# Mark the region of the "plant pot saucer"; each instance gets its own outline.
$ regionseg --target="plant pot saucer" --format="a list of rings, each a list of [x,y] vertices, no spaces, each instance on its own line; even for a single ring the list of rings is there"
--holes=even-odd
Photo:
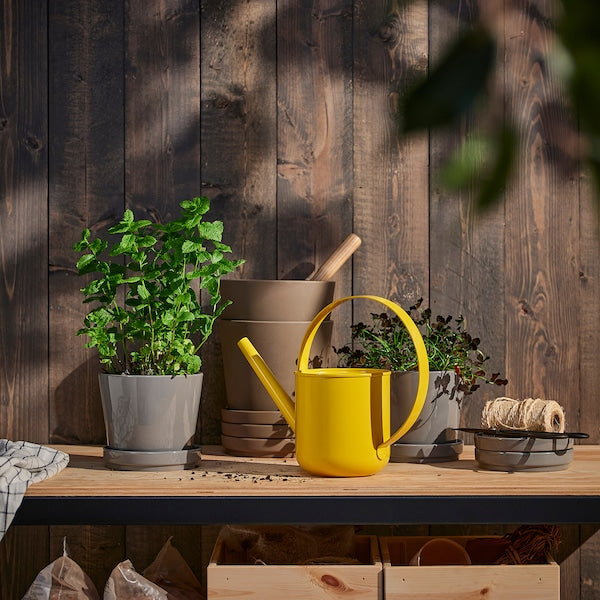
[[[295,440],[292,438],[276,439],[260,438],[244,438],[221,435],[223,449],[229,454],[236,456],[251,457],[290,457],[294,455],[295,449]]]
[[[221,411],[221,418],[223,422],[240,424],[287,425],[279,409],[271,410],[250,410],[223,408]]]
[[[479,468],[486,470],[513,472],[522,471],[532,472],[541,471],[554,471],[567,469],[573,458],[573,448],[559,451],[535,451],[531,452],[511,451],[488,451],[475,448],[475,457]]]
[[[179,451],[146,451],[117,449],[105,446],[103,451],[104,463],[107,468],[118,470],[147,471],[166,471],[197,468],[201,463],[200,446],[189,446]]]
[[[457,460],[463,449],[463,441],[458,439],[452,441],[440,443],[428,444],[410,444],[399,442],[391,445],[390,462],[401,462],[422,463],[443,462]]]

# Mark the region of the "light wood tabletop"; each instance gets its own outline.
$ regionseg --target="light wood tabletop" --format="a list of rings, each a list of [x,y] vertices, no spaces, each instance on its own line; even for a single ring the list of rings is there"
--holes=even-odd
[[[293,458],[265,459],[228,456],[217,446],[202,447],[202,463],[196,469],[157,472],[108,470],[104,466],[101,446],[54,446],[69,453],[71,462],[64,471],[45,481],[30,486],[22,506],[21,522],[90,522],[112,523],[126,518],[115,514],[111,507],[119,506],[138,521],[145,519],[158,522],[301,522],[421,522],[426,515],[430,522],[600,522],[600,446],[575,445],[573,461],[566,470],[549,472],[504,472],[480,470],[475,460],[473,447],[467,446],[458,461],[427,464],[391,463],[375,475],[357,478],[328,478],[312,476],[303,471]]]

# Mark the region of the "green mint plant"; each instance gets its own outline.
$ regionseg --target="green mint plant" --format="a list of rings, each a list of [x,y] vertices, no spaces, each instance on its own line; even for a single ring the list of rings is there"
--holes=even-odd
[[[202,221],[211,206],[208,198],[200,197],[180,203],[182,213],[180,218],[164,224],[135,219],[132,210],[126,210],[120,222],[107,231],[118,238],[105,255],[110,242],[99,238],[93,238],[89,229],[85,229],[73,250],[83,253],[76,264],[79,275],[95,274],[96,278],[83,288],[84,302],[95,305],[84,318],[84,326],[76,334],[90,337],[85,347],[96,348],[105,371],[109,373],[156,375],[196,374],[201,370],[201,361],[197,352],[210,336],[215,321],[229,303],[220,301],[220,277],[235,270],[244,260],[229,260],[224,257],[232,248],[222,243],[223,225],[221,221]],[[191,283],[198,280],[200,289],[207,290],[210,300],[210,310],[205,312]]]
[[[480,339],[472,337],[464,328],[464,319],[461,315],[455,319],[451,316],[438,316],[433,320],[431,308],[421,309],[423,299],[420,299],[407,311],[421,332],[427,351],[430,371],[454,371],[459,377],[458,389],[466,395],[470,394],[480,387],[478,381],[498,385],[507,385],[507,380],[500,377],[499,373],[487,374],[485,362],[489,359],[479,347]],[[339,357],[339,364],[343,367],[381,368],[397,371],[405,371],[416,370],[418,365],[415,348],[408,332],[398,317],[382,313],[371,313],[372,323],[368,324],[361,322],[351,326],[352,343],[334,350]]]

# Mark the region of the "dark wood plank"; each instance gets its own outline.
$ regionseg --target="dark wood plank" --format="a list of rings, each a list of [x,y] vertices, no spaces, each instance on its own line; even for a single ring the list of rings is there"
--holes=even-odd
[[[580,395],[577,410],[570,409],[569,423],[580,431],[584,431],[590,434],[589,443],[600,443],[600,412],[598,408],[597,390],[600,389],[600,370],[598,366],[597,350],[600,345],[600,330],[597,319],[600,312],[600,217],[592,181],[588,173],[582,171],[579,181],[574,181],[574,188],[579,188],[579,225],[580,229],[579,252],[579,278],[580,284],[577,314],[579,325],[579,343],[578,354]],[[574,189],[571,197],[575,203],[577,189]],[[600,536],[595,537],[600,540]]]
[[[0,5],[0,20],[2,27],[0,62],[0,222],[0,399],[0,436],[43,443],[48,438],[48,376],[47,369],[48,333],[47,216],[48,139],[47,82],[47,17],[45,4],[29,0],[22,2],[7,2]]]
[[[201,100],[202,192],[213,200],[211,214],[225,222],[225,240],[232,248],[234,258],[245,258],[247,262],[230,277],[275,279],[277,275],[276,228],[276,5],[274,0],[249,3],[224,3],[216,0],[202,1],[201,24]],[[220,410],[226,402],[221,350],[217,333],[210,339],[202,353],[205,374],[202,408],[202,440],[206,443],[220,443]]]
[[[200,188],[199,57],[199,9],[197,0],[176,0],[171,2],[134,0],[126,4],[125,18],[126,38],[125,65],[125,166],[126,204],[140,217],[145,214],[158,222],[179,216],[179,202],[199,194]]]
[[[78,257],[71,248],[80,238],[82,228],[89,227],[95,235],[105,234],[106,227],[113,224],[123,211],[123,151],[123,5],[119,0],[85,1],[58,0],[49,4],[50,68],[50,174],[49,193],[50,215],[49,224],[50,250],[50,355],[49,360],[51,400],[50,435],[53,442],[73,443],[77,442],[104,443],[105,437],[97,378],[99,367],[96,353],[84,349],[87,338],[74,336],[88,310],[79,291],[86,282],[77,276],[75,265]]]
[[[507,317],[506,348],[508,395],[516,398],[537,397],[558,400],[565,409],[567,423],[576,423],[580,400],[579,365],[578,345],[581,325],[576,308],[580,302],[579,249],[580,238],[579,203],[564,200],[578,197],[578,181],[565,177],[560,167],[560,151],[555,140],[566,140],[573,134],[574,126],[562,105],[564,92],[552,69],[547,68],[546,58],[552,47],[552,21],[556,16],[556,4],[550,1],[536,2],[536,11],[519,10],[509,13],[505,26],[507,117],[520,126],[522,135],[519,148],[519,169],[507,192],[504,275]],[[561,564],[562,596],[576,599],[580,594],[579,557],[575,554]]]
[[[600,563],[600,534],[598,525],[587,525],[581,527],[580,543],[581,563],[581,595],[575,597],[584,600],[598,600],[600,597],[600,577],[598,572]]]
[[[563,139],[573,130],[566,110],[558,110],[557,101],[561,99],[561,88],[551,70],[544,68],[543,58],[551,49],[551,32],[545,19],[534,19],[520,12],[520,18],[507,24],[506,34],[507,78],[511,90],[509,116],[522,125],[522,138],[520,148],[520,168],[513,184],[508,188],[507,197],[510,207],[506,214],[505,294],[507,307],[507,367],[509,379],[508,394],[517,397],[536,396],[558,400],[565,407],[567,422],[576,421],[579,401],[579,379],[572,375],[580,370],[577,343],[580,327],[577,311],[566,309],[578,306],[580,289],[578,262],[579,236],[579,202],[567,202],[563,199],[573,197],[573,183],[563,178],[556,164],[556,149],[552,144],[551,134],[557,127]],[[553,15],[550,2],[538,2],[538,8],[549,20]],[[548,106],[556,107],[551,113]]]
[[[276,252],[276,59],[276,2],[272,0],[250,3],[224,3],[217,0],[202,1],[201,23],[201,100],[202,192],[212,199],[212,210],[224,221],[227,239],[237,257],[244,257],[247,262],[236,272],[235,277],[272,279],[277,277]]]
[[[403,93],[426,71],[428,51],[427,33],[428,11],[422,3],[396,3],[361,1],[355,3],[354,53],[355,57],[354,80],[354,217],[356,233],[363,239],[363,245],[356,255],[353,276],[355,292],[375,294],[389,298],[406,308],[419,297],[428,297],[429,240],[428,221],[428,145],[426,133],[400,140],[397,127],[399,101]],[[377,308],[356,305],[354,321],[365,318]]]
[[[475,133],[485,126],[488,115],[470,114],[444,132],[436,131],[432,133],[430,175],[432,182],[430,202],[430,303],[434,314],[464,316],[467,330],[474,336],[482,339],[481,348],[490,358],[487,364],[490,372],[504,372],[505,336],[503,263],[504,257],[504,204],[502,200],[483,214],[476,209],[476,190],[450,192],[439,184],[439,174],[443,165]],[[478,2],[449,3],[436,1],[431,3],[430,34],[431,62],[435,64],[456,36],[472,27],[480,17]],[[474,394],[465,398],[461,412],[462,425],[476,427],[480,425],[482,407],[487,400],[503,395],[503,390],[483,384]],[[492,95],[499,97],[503,95],[502,80],[503,64],[499,59]],[[471,436],[462,436],[464,440],[472,443]],[[500,48],[498,56],[503,56]]]
[[[0,542],[0,599],[21,599],[39,572],[50,562],[48,550],[48,526],[11,526]]]
[[[277,19],[277,105],[278,127],[277,158],[278,194],[277,199],[278,277],[297,270],[299,279],[310,274],[311,265],[320,265],[327,257],[352,231],[352,131],[351,127],[352,103],[351,87],[352,67],[352,2],[345,0],[325,1],[315,0],[304,2],[286,2],[278,4]],[[337,296],[348,295],[351,289],[351,271],[349,265],[344,265],[335,278]],[[342,322],[349,322],[351,306],[342,306],[333,317],[339,331]],[[300,275],[302,265],[309,267]],[[339,334],[334,331],[334,344]]]

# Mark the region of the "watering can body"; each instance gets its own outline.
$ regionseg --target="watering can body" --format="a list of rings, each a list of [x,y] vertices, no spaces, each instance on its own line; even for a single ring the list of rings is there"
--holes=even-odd
[[[316,475],[345,477],[370,475],[379,471],[389,462],[391,445],[409,430],[421,413],[427,391],[429,370],[426,350],[418,329],[408,314],[391,301],[375,296],[351,296],[333,302],[316,315],[308,329],[301,346],[295,378],[295,404],[287,395],[249,340],[245,337],[237,343],[240,349],[295,433],[296,439],[296,457],[300,466],[308,472]],[[397,314],[408,329],[415,346],[419,363],[419,383],[413,408],[403,425],[390,436],[390,371],[381,369],[341,368],[308,369],[308,360],[311,344],[317,329],[329,313],[338,305],[356,297],[380,302]]]

